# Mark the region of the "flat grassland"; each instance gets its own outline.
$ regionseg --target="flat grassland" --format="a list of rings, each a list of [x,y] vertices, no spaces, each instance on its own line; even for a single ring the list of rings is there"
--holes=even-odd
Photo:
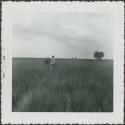
[[[68,59],[56,59],[56,64],[54,68],[50,65],[44,63],[46,59],[34,58],[13,58],[12,67],[12,111],[15,112],[112,112],[113,110],[113,60],[101,60],[103,61],[94,60],[80,59],[76,60]]]

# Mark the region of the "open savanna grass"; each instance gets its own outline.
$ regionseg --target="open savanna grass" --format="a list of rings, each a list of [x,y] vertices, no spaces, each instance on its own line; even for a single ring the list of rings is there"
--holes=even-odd
[[[56,59],[56,64],[54,68],[49,65],[44,63],[45,59],[31,58],[13,58],[12,75],[12,110],[15,112],[112,112],[113,110],[113,60],[101,60],[103,61],[79,59],[75,61],[70,59]]]

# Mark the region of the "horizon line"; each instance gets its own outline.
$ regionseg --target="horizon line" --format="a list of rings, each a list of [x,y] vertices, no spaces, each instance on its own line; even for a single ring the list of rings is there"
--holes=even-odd
[[[39,58],[43,59],[48,58],[48,57],[11,57],[14,58],[38,58],[41,59]],[[70,59],[75,58],[75,57],[67,58],[65,58],[61,57],[63,58],[58,57],[54,59]],[[95,58],[80,58],[76,57],[77,59],[97,59]],[[113,58],[101,58],[104,59],[113,60]],[[49,59],[50,58],[52,57],[49,57]]]

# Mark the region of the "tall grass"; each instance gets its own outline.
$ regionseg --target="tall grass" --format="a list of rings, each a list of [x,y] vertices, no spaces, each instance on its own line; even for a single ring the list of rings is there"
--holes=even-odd
[[[113,65],[112,61],[106,60],[100,62],[93,60],[79,60],[75,61],[71,60],[62,60],[64,59],[57,60],[55,68],[53,68],[49,65],[44,63],[44,59],[25,59],[13,59],[13,80],[12,87],[13,91],[12,98],[12,107],[13,111],[28,112],[112,112],[113,110]],[[20,108],[20,106],[23,107],[24,108]]]

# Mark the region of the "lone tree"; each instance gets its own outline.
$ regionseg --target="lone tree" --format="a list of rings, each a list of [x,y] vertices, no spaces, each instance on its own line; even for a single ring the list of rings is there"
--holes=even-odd
[[[104,57],[104,53],[103,52],[99,52],[97,51],[94,53],[94,57],[99,60],[100,60]]]

